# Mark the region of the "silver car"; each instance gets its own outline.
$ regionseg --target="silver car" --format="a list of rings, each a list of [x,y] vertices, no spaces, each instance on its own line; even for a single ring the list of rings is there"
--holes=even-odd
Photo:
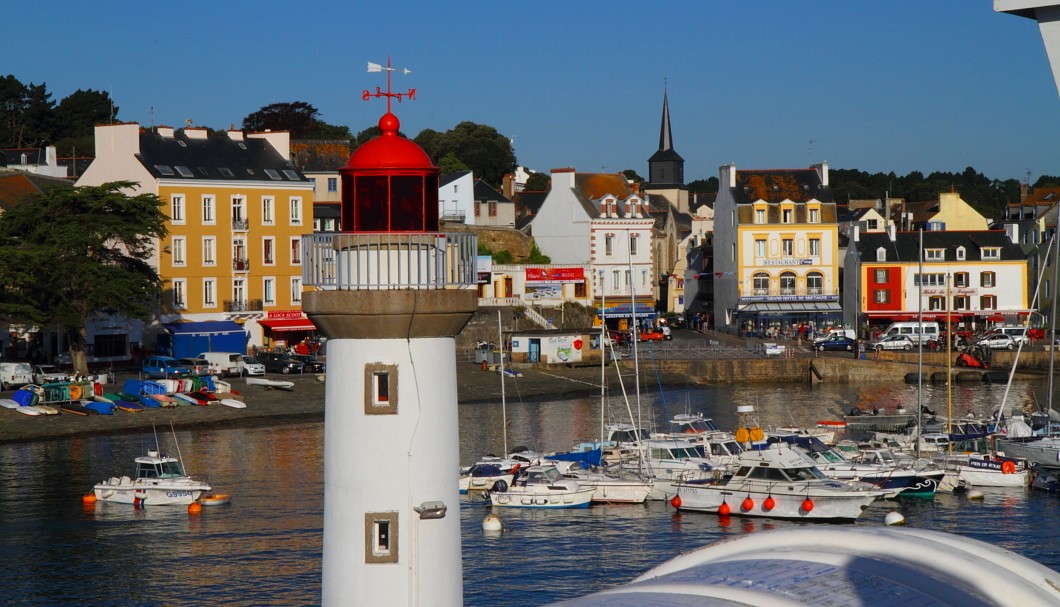
[[[244,355],[243,358],[243,373],[247,376],[261,376],[265,374],[265,366],[263,364],[252,357]]]
[[[913,342],[911,338],[905,335],[892,335],[873,343],[870,347],[878,352],[884,350],[912,350],[918,345]]]

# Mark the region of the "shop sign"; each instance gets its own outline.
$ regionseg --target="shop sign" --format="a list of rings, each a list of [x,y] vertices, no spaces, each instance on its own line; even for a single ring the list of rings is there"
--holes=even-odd
[[[280,311],[269,311],[267,318],[270,319],[299,319],[303,317],[303,314],[301,310],[284,310]]]
[[[525,279],[527,283],[577,283],[584,282],[584,268],[576,267],[578,268],[529,268],[525,269]]]

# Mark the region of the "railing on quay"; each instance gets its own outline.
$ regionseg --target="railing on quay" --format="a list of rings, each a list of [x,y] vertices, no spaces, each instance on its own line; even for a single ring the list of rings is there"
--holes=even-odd
[[[304,286],[325,290],[373,290],[474,288],[477,283],[477,235],[465,233],[321,233],[302,236],[303,253],[302,264]]]

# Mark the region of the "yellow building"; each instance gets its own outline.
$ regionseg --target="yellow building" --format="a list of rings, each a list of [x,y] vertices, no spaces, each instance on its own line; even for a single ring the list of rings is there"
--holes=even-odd
[[[286,131],[245,134],[240,130],[208,137],[206,129],[188,128],[179,134],[167,126],[145,131],[136,123],[96,126],[96,158],[76,185],[93,185],[125,179],[139,184],[138,192],[154,193],[166,203],[168,237],[158,244],[152,261],[163,280],[164,293],[160,305],[159,323],[228,320],[241,324],[248,333],[250,346],[288,345],[308,336],[315,328],[301,313],[302,275],[301,236],[312,233],[313,185],[289,162],[289,135]],[[151,344],[148,330],[144,340]]]

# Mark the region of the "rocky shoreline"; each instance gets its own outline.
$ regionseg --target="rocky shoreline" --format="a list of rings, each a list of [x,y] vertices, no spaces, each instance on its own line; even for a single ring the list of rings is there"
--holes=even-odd
[[[173,408],[149,409],[136,413],[118,411],[113,415],[82,416],[66,413],[58,415],[31,417],[0,408],[0,444],[139,432],[153,428],[229,427],[261,425],[318,419],[324,418],[324,382],[309,374],[302,376],[284,376],[295,383],[293,392],[249,385],[242,379],[231,380],[234,389],[242,394],[247,405],[246,409],[235,409],[220,405],[198,406],[190,405]],[[506,391],[510,399],[517,396],[524,400],[565,399],[599,394],[601,374],[599,366],[546,368],[532,367],[517,369],[523,376],[506,379]],[[457,363],[458,398],[461,403],[501,402],[501,379],[496,371],[484,371],[474,363],[462,361]],[[669,386],[692,385],[691,378],[665,373],[659,380]],[[618,389],[618,377],[612,367],[606,373],[609,389]],[[633,377],[630,371],[623,379],[627,389],[632,389]],[[118,376],[119,385],[129,376]],[[642,386],[647,384],[646,378],[641,376]],[[650,382],[654,385],[657,380],[653,374]]]

